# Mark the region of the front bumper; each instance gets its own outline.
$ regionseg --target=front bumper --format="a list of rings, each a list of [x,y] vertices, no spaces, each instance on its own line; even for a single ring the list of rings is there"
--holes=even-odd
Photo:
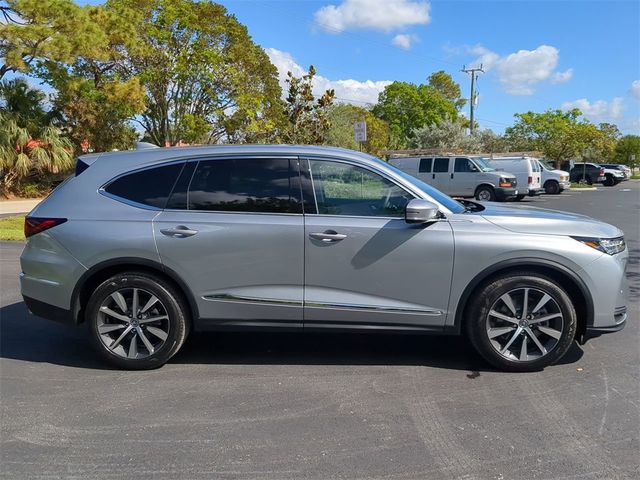
[[[617,307],[614,312],[614,319],[615,323],[613,325],[601,327],[587,327],[585,333],[578,338],[578,344],[583,345],[587,340],[598,337],[604,334],[617,332],[623,329],[626,325],[628,316],[626,307]]]
[[[529,188],[527,194],[528,192],[528,196],[532,197],[540,195],[546,192],[544,188]]]
[[[496,200],[505,200],[509,198],[517,196],[520,190],[516,187],[495,187],[494,192],[495,192]]]
[[[569,190],[571,187],[571,182],[568,180],[564,181],[559,182],[560,187],[561,191],[567,189],[565,190]]]

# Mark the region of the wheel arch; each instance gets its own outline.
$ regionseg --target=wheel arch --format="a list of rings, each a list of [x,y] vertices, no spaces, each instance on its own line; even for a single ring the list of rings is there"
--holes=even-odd
[[[133,257],[123,257],[105,261],[94,265],[81,276],[72,293],[72,308],[73,318],[76,324],[84,322],[84,309],[91,294],[100,283],[113,275],[127,271],[140,271],[150,273],[158,276],[170,283],[182,294],[187,301],[190,310],[189,315],[192,323],[199,317],[198,307],[193,294],[186,284],[177,273],[158,262],[146,259]]]
[[[487,187],[494,191],[495,191],[496,186],[492,184],[487,182],[483,182],[479,184],[475,187],[474,194],[478,192],[478,190],[482,188],[483,187]]]
[[[594,308],[592,295],[583,280],[574,272],[565,266],[549,260],[533,258],[520,258],[500,262],[488,268],[477,274],[464,290],[456,306],[453,329],[457,333],[461,333],[470,296],[476,290],[489,280],[507,273],[525,270],[539,273],[549,277],[557,282],[569,295],[576,310],[578,324],[575,338],[580,339],[586,332],[587,327],[592,326],[594,319]]]

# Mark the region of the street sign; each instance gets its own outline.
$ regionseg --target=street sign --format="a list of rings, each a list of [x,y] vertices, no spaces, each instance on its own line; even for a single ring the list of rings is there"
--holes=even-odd
[[[366,122],[362,121],[360,122],[355,122],[354,125],[354,133],[355,141],[358,142],[366,142],[367,140],[367,133]]]

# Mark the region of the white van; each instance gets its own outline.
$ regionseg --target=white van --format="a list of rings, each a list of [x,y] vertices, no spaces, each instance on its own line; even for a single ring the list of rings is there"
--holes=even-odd
[[[541,167],[536,158],[524,156],[511,157],[505,156],[504,157],[484,158],[485,161],[493,168],[498,171],[504,171],[515,175],[517,179],[520,192],[515,199],[520,200],[527,195],[532,196],[536,196],[544,192],[541,182]]]
[[[496,172],[480,158],[464,156],[434,156],[390,158],[389,163],[399,169],[413,176],[451,196],[464,197],[474,197],[478,200],[487,201],[504,200],[515,197],[519,194],[516,178],[513,174],[505,172]]]
[[[547,194],[560,194],[566,189],[570,189],[570,185],[569,172],[556,169],[549,163],[542,159],[538,159],[541,169],[541,178],[542,186]]]

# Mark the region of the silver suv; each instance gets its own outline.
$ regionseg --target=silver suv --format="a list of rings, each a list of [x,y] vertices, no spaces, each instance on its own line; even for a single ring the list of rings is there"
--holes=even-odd
[[[396,331],[407,333],[467,334],[480,354],[497,368],[514,371],[537,370],[560,359],[575,340],[622,329],[626,320],[624,273],[628,255],[620,229],[582,216],[530,208],[455,201],[441,192],[373,157],[348,150],[306,146],[258,145],[155,149],[84,156],[78,159],[76,173],[30,213],[25,222],[26,246],[21,257],[21,289],[28,308],[36,315],[73,324],[88,322],[92,342],[106,359],[123,368],[146,369],[163,365],[180,349],[190,331],[244,329]]]

